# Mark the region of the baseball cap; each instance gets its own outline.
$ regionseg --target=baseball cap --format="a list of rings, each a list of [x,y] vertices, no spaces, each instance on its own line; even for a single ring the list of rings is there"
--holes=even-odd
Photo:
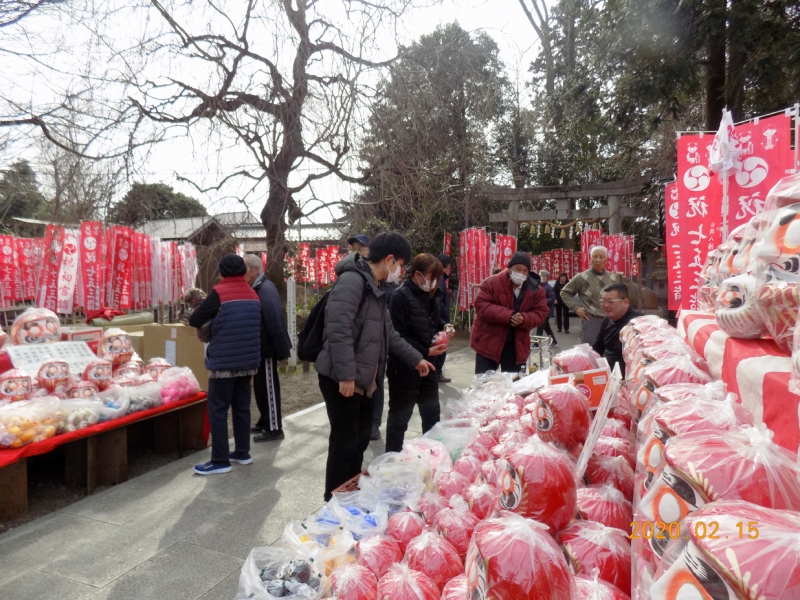
[[[359,242],[364,245],[368,247],[370,242],[370,238],[363,234],[358,234],[351,237],[346,242],[351,245],[355,242]]]

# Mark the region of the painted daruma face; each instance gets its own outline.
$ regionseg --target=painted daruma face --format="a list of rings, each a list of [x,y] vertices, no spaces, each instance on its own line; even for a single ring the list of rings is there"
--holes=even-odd
[[[112,376],[112,364],[108,361],[103,359],[99,359],[87,365],[82,376],[82,380],[91,382],[96,386],[98,390],[102,391],[108,388],[110,384]]]
[[[43,388],[51,392],[55,391],[57,387],[66,385],[68,383],[70,376],[69,368],[67,363],[58,359],[49,359],[44,362],[40,368],[37,378],[39,385]]]
[[[794,283],[797,274],[800,269],[800,202],[780,209],[770,225],[764,233],[763,243],[758,247],[756,256],[759,268],[763,269],[766,282],[785,281]]]
[[[32,390],[31,378],[20,370],[16,369],[12,369],[0,375],[0,400],[8,400],[12,402],[25,400]]]
[[[746,339],[758,339],[766,333],[767,329],[758,311],[756,304],[756,279],[751,275],[744,274],[726,279],[720,284],[715,303],[715,314],[720,328],[733,338]]]
[[[101,342],[101,357],[111,361],[115,367],[130,361],[133,355],[132,344],[129,335],[121,329],[117,328],[111,328],[106,331]]]

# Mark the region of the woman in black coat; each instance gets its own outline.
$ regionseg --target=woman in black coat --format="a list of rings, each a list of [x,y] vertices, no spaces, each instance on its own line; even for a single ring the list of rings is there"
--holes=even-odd
[[[569,308],[564,303],[561,298],[561,291],[568,282],[569,280],[567,273],[562,272],[559,276],[558,280],[553,287],[555,295],[555,302],[554,306],[558,333],[562,332],[562,325],[566,334],[569,334]]]
[[[443,331],[445,323],[440,312],[442,291],[436,286],[443,271],[442,263],[431,254],[424,253],[416,256],[409,266],[406,280],[393,294],[390,311],[393,326],[396,332],[428,360],[442,354],[447,346],[432,346],[433,339],[439,331]],[[389,408],[386,430],[386,452],[399,452],[402,448],[404,438],[415,404],[419,407],[423,433],[431,429],[440,419],[440,409],[437,377],[434,371],[423,378],[414,370],[390,356],[388,361],[387,374],[389,389]]]

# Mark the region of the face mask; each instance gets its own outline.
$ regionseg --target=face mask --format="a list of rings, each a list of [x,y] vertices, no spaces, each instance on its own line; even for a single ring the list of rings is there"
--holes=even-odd
[[[517,286],[522,285],[526,281],[527,277],[523,274],[519,273],[515,271],[510,272],[510,277],[513,283]]]
[[[417,283],[421,290],[426,292],[430,292],[433,288],[434,287],[434,283],[430,280],[424,279],[424,283],[422,284]]]
[[[387,283],[396,283],[400,278],[400,269],[395,260],[395,270],[389,270],[386,280]],[[387,264],[387,270],[388,268],[388,262]]]

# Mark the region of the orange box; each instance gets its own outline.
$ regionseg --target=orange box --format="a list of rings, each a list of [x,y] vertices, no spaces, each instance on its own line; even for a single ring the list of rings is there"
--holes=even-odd
[[[610,369],[606,360],[602,358],[598,360],[599,368],[576,373],[552,376],[549,379],[551,385],[569,383],[573,383],[586,397],[592,410],[597,409],[600,404],[606,387],[610,379]]]

